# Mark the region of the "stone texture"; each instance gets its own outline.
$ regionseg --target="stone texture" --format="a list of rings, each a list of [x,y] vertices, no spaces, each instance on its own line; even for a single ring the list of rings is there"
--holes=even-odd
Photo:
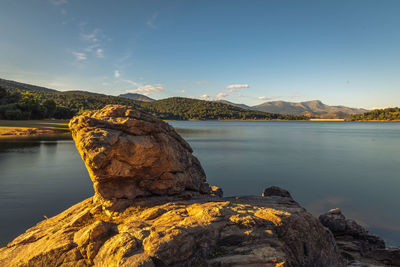
[[[203,193],[211,193],[210,186],[206,183],[206,176],[197,158],[192,155],[192,150],[188,143],[178,135],[169,124],[146,113],[123,106],[117,105],[109,105],[100,110],[88,112],[71,120],[69,126],[78,150],[84,161],[94,185],[95,193],[95,200],[99,201],[104,204],[112,204],[120,200],[132,200],[139,196],[160,195],[171,195],[178,194],[186,190],[199,191]]]
[[[385,242],[380,237],[369,232],[355,221],[350,219],[346,219],[339,208],[333,209],[319,217],[320,222],[330,230],[333,234],[343,257],[347,260],[349,266],[400,266],[400,249],[395,248],[389,249],[385,249]]]
[[[54,217],[43,221],[30,229],[0,250],[0,266],[344,266],[332,235],[319,221],[297,204],[280,197],[254,197],[224,198],[196,193],[192,199],[183,201],[174,196],[154,196],[134,200],[131,206],[123,211],[117,212],[105,209],[90,198]]]

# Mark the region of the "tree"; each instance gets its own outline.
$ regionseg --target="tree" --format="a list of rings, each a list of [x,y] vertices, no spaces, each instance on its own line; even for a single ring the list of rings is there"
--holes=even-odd
[[[55,112],[56,112],[57,106],[54,100],[50,99],[48,99],[44,101],[42,105],[46,108],[46,112],[45,116],[46,118],[50,118],[54,116]]]

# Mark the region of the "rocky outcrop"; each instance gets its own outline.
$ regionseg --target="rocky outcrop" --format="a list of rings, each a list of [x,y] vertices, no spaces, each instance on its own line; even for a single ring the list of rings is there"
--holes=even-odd
[[[353,220],[345,218],[340,209],[333,209],[319,217],[320,222],[330,230],[334,235],[337,244],[343,256],[347,261],[350,266],[400,266],[400,249],[395,248],[387,249],[384,241],[380,237],[373,234],[368,231],[363,227]]]
[[[139,196],[160,195],[175,195],[187,190],[210,194],[210,188],[206,181],[206,176],[197,158],[192,155],[192,150],[188,143],[176,133],[174,129],[167,123],[141,111],[118,105],[109,105],[100,110],[87,112],[80,116],[74,117],[69,124],[76,146],[84,161],[94,185],[95,193],[95,200],[108,206],[113,206],[117,203],[127,203]]]
[[[319,221],[297,204],[286,197],[252,197],[220,198],[196,193],[191,200],[181,200],[174,196],[153,196],[134,200],[131,206],[121,212],[113,212],[96,203],[90,198],[74,206],[53,218],[47,219],[30,229],[0,250],[0,266],[344,266],[332,235]]]

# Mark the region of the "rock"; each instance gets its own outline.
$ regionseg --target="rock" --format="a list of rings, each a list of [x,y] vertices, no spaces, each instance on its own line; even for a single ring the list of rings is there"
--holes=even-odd
[[[212,194],[219,197],[223,197],[223,192],[222,188],[221,188],[217,186],[211,186],[211,190]]]
[[[296,203],[285,203],[281,197],[261,197],[221,198],[199,194],[195,199],[182,200],[175,196],[154,196],[147,199],[137,199],[126,209],[108,216],[105,210],[96,208],[98,204],[91,198],[74,206],[55,217],[42,221],[0,250],[0,266],[344,266],[332,235],[320,222]],[[88,212],[92,216],[84,221]],[[80,221],[76,224],[71,224],[72,221]]]
[[[264,189],[263,193],[262,194],[263,197],[272,196],[277,196],[289,198],[292,198],[291,194],[286,190],[276,186],[271,186],[271,187]]]
[[[359,225],[356,221],[345,218],[340,209],[337,208],[319,216],[320,222],[332,232],[344,258],[347,259],[349,265],[354,266],[400,266],[400,249],[385,249],[385,242],[380,237],[369,232],[363,226]]]
[[[206,176],[197,158],[192,155],[192,150],[188,143],[178,135],[174,129],[167,123],[141,111],[118,105],[109,105],[98,111],[90,111],[80,116],[74,117],[69,124],[76,146],[84,161],[94,185],[95,193],[95,200],[106,205],[111,205],[119,200],[124,201],[123,207],[132,200],[139,196],[160,195],[175,195],[187,190],[198,191],[209,195],[210,189],[206,181]]]

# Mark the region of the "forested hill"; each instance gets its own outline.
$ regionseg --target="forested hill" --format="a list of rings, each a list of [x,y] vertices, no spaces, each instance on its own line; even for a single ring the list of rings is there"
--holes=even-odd
[[[373,120],[380,121],[396,121],[400,120],[400,108],[397,107],[395,108],[377,109],[372,111],[361,114],[352,115],[348,118],[345,120],[352,121],[375,121]]]
[[[25,91],[35,91],[54,92],[59,92],[56,90],[43,87],[27,84],[14,81],[2,79],[0,77],[0,86],[6,89],[12,90]]]
[[[179,120],[210,120],[247,119],[268,120],[274,119],[289,120],[294,120],[307,119],[302,116],[282,115],[250,110],[245,109],[221,103],[194,99],[176,97],[149,102],[144,102],[113,96],[81,91],[71,91],[63,92],[55,90],[1,79],[0,86],[8,91],[8,95],[0,99],[0,118],[7,119],[37,119],[49,117],[49,113],[43,104],[50,105],[53,100],[57,108],[52,113],[52,117],[67,119],[86,110],[99,109],[108,104],[122,104],[142,110],[162,119]],[[20,99],[24,99],[22,105]]]

